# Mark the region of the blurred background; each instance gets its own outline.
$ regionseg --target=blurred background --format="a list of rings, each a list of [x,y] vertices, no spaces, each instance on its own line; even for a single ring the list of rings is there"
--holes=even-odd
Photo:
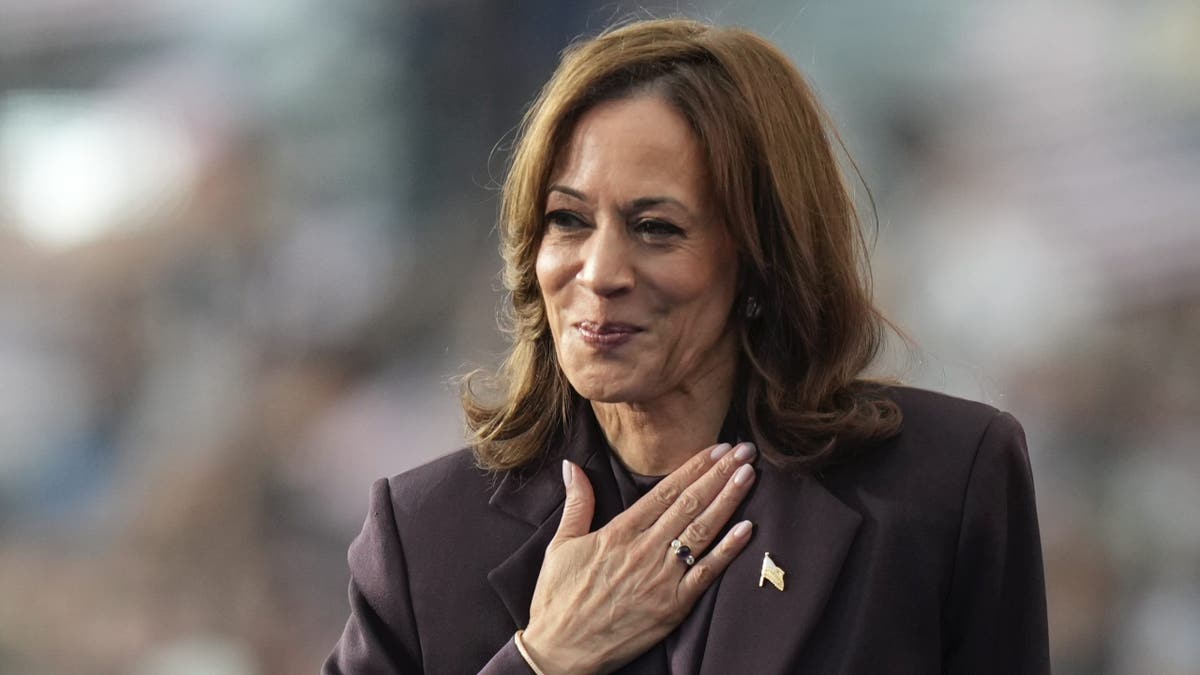
[[[952,0],[646,3],[318,0],[0,0],[0,673],[262,674],[316,672],[347,618],[345,548],[361,526],[369,483],[459,447],[463,429],[451,376],[494,363],[505,346],[496,330],[499,289],[494,214],[512,128],[569,41],[631,14],[683,14],[756,29],[778,43],[813,81],[861,167],[876,205],[878,226],[868,209],[878,300],[917,346],[894,345],[880,369],[915,384],[989,402],[1016,414],[1028,430],[1045,546],[1054,666],[1058,673],[1200,673],[1200,60],[1200,4],[1184,0],[963,3]]]

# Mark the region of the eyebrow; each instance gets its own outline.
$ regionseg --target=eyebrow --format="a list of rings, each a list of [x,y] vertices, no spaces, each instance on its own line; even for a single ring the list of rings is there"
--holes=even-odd
[[[621,210],[631,212],[636,212],[662,205],[673,205],[681,209],[687,214],[691,211],[681,202],[673,197],[665,196],[645,196],[633,200]],[[569,187],[558,184],[549,185],[548,192],[559,192],[584,202],[589,202],[588,196],[584,193]]]

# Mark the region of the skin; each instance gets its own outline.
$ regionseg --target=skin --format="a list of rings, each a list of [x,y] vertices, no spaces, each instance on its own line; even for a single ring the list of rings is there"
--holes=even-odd
[[[640,500],[598,531],[589,532],[595,496],[582,469],[564,461],[565,506],[558,530],[546,552],[523,641],[533,660],[545,674],[609,672],[632,660],[665,637],[689,614],[698,598],[748,542],[752,526],[747,520],[734,526],[720,542],[713,541],[754,484],[753,445],[713,445],[730,403],[738,353],[731,313],[736,295],[737,259],[735,247],[710,198],[712,191],[700,145],[683,116],[658,97],[647,94],[598,104],[580,118],[553,171],[547,196],[546,225],[535,266],[559,362],[572,386],[592,403],[596,417],[619,458],[634,472],[652,475],[671,474]],[[699,560],[689,569],[667,546],[676,537],[688,545]],[[596,326],[619,327],[598,340]]]
[[[736,336],[729,316],[736,296],[737,258],[735,246],[710,196],[712,191],[700,145],[684,118],[658,97],[646,95],[599,104],[581,118],[551,177],[547,198],[545,230],[535,266],[560,364],[573,387],[590,401],[607,438],[629,469],[647,475],[663,475],[681,466],[696,449],[714,442],[730,403],[736,364]],[[581,321],[629,323],[641,329],[626,344],[610,349],[588,344],[577,324]]]

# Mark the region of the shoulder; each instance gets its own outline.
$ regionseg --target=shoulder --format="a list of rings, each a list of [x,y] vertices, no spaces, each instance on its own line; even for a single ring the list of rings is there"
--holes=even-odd
[[[1000,412],[997,408],[986,404],[932,391],[910,387],[895,386],[886,388],[885,394],[900,406],[903,416],[904,432],[919,433],[936,429],[943,432],[947,430],[967,432],[981,432]]]
[[[527,534],[530,527],[491,505],[492,498],[503,481],[503,476],[478,468],[471,449],[461,449],[426,464],[388,478],[378,479],[373,488],[368,520],[403,548],[403,556],[407,561],[409,575],[416,579],[451,581],[441,576],[454,570],[463,571],[461,557],[469,551],[474,563],[494,565],[505,558]],[[477,571],[486,577],[486,568]]]
[[[921,448],[923,453],[938,455],[947,460],[954,457],[970,461],[987,440],[1010,437],[1023,437],[1021,426],[1011,415],[990,405],[935,392],[908,387],[889,387],[886,394],[899,405],[903,418],[900,432],[893,441],[892,446]]]
[[[421,663],[443,665],[453,672],[476,672],[511,635],[511,620],[499,596],[492,591],[487,576],[527,539],[532,528],[491,507],[489,502],[502,480],[477,466],[471,449],[462,449],[392,477],[378,479],[372,486],[369,508],[362,531],[351,544],[348,554],[352,615],[333,658],[347,671],[419,672]],[[458,635],[463,625],[471,626],[470,640],[454,640],[442,637]]]
[[[845,463],[834,467],[824,474],[827,483],[837,491],[864,490],[920,501],[929,500],[947,508],[955,508],[961,500],[965,487],[978,462],[1010,461],[1027,462],[1023,431],[1019,423],[1010,415],[990,405],[930,391],[908,387],[888,387],[884,393],[900,407],[903,418],[901,429],[894,437],[874,443],[857,452]]]
[[[500,480],[498,476],[479,467],[471,448],[463,448],[431,461],[425,464],[385,479],[391,503],[396,512],[414,518],[439,516],[486,507]]]

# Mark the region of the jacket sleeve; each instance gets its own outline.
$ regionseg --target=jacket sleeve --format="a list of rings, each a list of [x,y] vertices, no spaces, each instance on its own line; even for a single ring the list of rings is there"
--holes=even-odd
[[[323,666],[322,675],[382,675],[425,673],[418,630],[413,609],[410,581],[388,479],[379,479],[372,485],[369,511],[362,530],[350,545],[348,559],[351,576],[349,587],[350,615],[341,637]],[[511,638],[480,672],[487,675],[533,675]]]
[[[1002,673],[1040,674],[1050,672],[1044,573],[1032,477],[1023,429],[1008,413],[998,413],[990,422],[981,439],[965,489],[953,577],[943,619],[944,650],[944,672],[953,674]]]

